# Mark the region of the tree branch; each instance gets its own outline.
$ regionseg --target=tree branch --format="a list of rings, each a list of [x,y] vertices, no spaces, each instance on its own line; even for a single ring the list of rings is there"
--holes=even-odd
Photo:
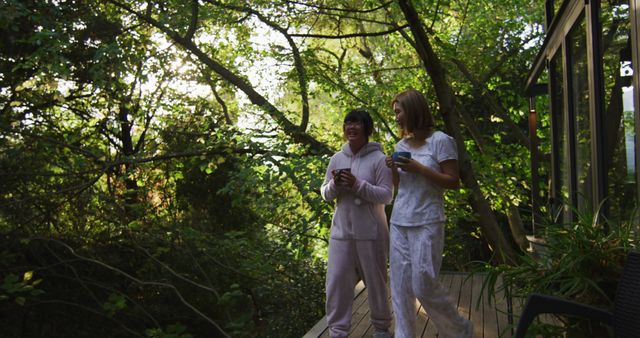
[[[231,336],[224,331],[217,323],[197,309],[196,307],[186,300],[182,294],[174,285],[162,282],[150,281],[146,281],[129,274],[122,270],[101,261],[86,257],[76,253],[74,249],[65,243],[55,239],[33,238],[36,240],[49,241],[64,247],[75,257],[84,261],[98,265],[103,267],[127,278],[141,285],[155,286],[172,290],[178,297],[181,301],[186,306],[199,316],[211,324],[225,337],[230,338]]]
[[[106,0],[111,4],[137,17],[141,20],[158,29],[183,48],[197,57],[202,63],[246,94],[251,102],[262,109],[274,119],[287,135],[297,142],[309,146],[312,152],[323,154],[330,154],[332,152],[327,145],[311,136],[287,119],[284,113],[279,110],[263,96],[256,91],[247,81],[231,71],[220,63],[210,57],[192,41],[186,40],[175,31],[170,29],[150,16],[136,11],[132,9],[128,6],[116,0]]]
[[[199,7],[198,0],[192,0],[192,11],[191,18],[187,32],[185,34],[184,39],[187,40],[192,40],[192,39],[197,28],[199,9]]]
[[[369,13],[374,12],[387,7],[395,1],[391,0],[381,4],[380,6],[369,9],[363,9],[359,10],[346,8],[331,7],[312,4],[296,1],[287,1],[287,3],[309,7],[322,10],[331,11],[337,11],[353,13]]]
[[[208,2],[222,7],[239,11],[256,16],[261,21],[270,27],[274,29],[283,35],[291,48],[294,60],[294,64],[298,77],[298,82],[302,104],[302,115],[299,127],[300,131],[306,131],[308,126],[309,118],[309,113],[308,88],[306,76],[306,71],[298,48],[292,37],[287,31],[287,29],[281,27],[276,23],[257,11],[253,10],[252,8],[229,5],[226,5],[214,0],[204,0]]]
[[[362,37],[381,36],[388,35],[395,32],[400,31],[409,26],[407,25],[403,25],[401,26],[395,27],[385,31],[372,32],[358,33],[347,34],[341,35],[334,35],[312,34],[291,34],[292,37],[317,38],[328,39],[345,39],[358,37]]]

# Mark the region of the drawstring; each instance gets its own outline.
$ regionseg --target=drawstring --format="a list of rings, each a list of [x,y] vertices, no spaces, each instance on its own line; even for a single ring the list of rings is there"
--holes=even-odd
[[[364,145],[364,147],[359,150],[352,158],[351,164],[350,166],[352,169],[352,174],[355,178],[355,173],[357,172],[357,168],[354,167],[354,163],[356,163],[356,160],[359,159],[361,153],[365,151],[369,143],[368,143]],[[354,204],[358,206],[362,204],[362,200],[358,197],[356,196],[354,199]],[[360,161],[357,161],[358,169],[360,165]],[[356,180],[357,182],[357,178],[356,176]]]

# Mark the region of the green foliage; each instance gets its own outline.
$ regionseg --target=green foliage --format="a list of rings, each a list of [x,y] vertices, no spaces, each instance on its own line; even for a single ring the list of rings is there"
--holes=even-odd
[[[218,328],[235,337],[299,337],[324,315],[323,294],[327,240],[333,207],[321,199],[319,190],[330,153],[343,143],[341,124],[345,111],[362,106],[372,111],[376,127],[372,139],[390,150],[398,136],[389,102],[395,93],[413,86],[427,94],[440,129],[444,127],[436,93],[415,51],[408,29],[378,35],[405,23],[397,4],[366,0],[289,2],[285,1],[109,1],[57,2],[8,0],[0,4],[0,167],[0,230],[2,235],[0,321],[8,336],[94,336],[98,328],[107,336],[210,337]],[[462,125],[479,182],[503,228],[507,228],[503,215],[509,203],[529,204],[527,149],[511,131],[526,130],[525,102],[518,91],[535,53],[542,7],[530,1],[467,2],[415,2],[445,67],[458,101],[476,125]],[[466,189],[447,194],[447,267],[464,270],[467,260],[490,258]],[[308,139],[325,144],[330,151],[317,151]],[[299,126],[307,106],[309,126]],[[487,96],[500,103],[499,108],[487,104]],[[475,78],[469,78],[459,65],[467,66]],[[26,329],[14,324],[20,322],[36,323]],[[473,126],[481,133],[478,139],[469,131]],[[284,129],[282,119],[293,123]]]
[[[10,273],[4,277],[1,287],[0,301],[6,301],[12,299],[19,305],[24,306],[27,300],[27,297],[35,297],[43,293],[43,290],[36,288],[36,286],[42,282],[42,279],[34,279],[33,277],[34,271],[26,271],[23,275],[22,279],[18,276],[12,273]]]
[[[127,307],[126,300],[124,296],[120,294],[113,293],[109,295],[107,302],[104,303],[102,307],[105,312],[110,316],[114,316],[117,312],[126,308]]]
[[[540,293],[569,299],[603,308],[609,308],[613,303],[616,288],[628,251],[637,249],[640,229],[635,215],[628,220],[614,221],[604,219],[598,213],[582,212],[576,211],[576,221],[558,224],[550,221],[537,225],[537,232],[544,235],[540,238],[543,242],[533,243],[535,252],[523,254],[515,264],[492,266],[481,263],[477,268],[489,274],[487,285],[490,294],[494,294],[497,290],[506,290],[514,297],[524,299],[531,293]],[[568,330],[568,328],[551,327],[547,324],[540,324],[536,330],[551,330],[555,332]],[[565,326],[570,327],[578,324],[569,321]]]
[[[192,338],[193,336],[187,333],[186,334],[186,329],[183,325],[177,324],[167,326],[166,330],[158,329],[152,329],[146,330],[146,335],[151,338]]]

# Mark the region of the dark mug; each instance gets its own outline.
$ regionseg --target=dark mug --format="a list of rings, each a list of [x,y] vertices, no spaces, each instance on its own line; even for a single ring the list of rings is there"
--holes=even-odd
[[[339,168],[341,169],[336,169],[333,171],[334,179],[337,182],[335,183],[340,183],[341,181],[341,176],[340,176],[342,172],[350,172],[350,168]]]

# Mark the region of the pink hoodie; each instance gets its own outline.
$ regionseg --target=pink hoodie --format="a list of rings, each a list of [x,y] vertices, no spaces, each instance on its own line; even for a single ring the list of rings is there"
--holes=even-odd
[[[331,238],[336,239],[376,240],[379,232],[388,228],[384,205],[392,202],[393,194],[392,173],[385,163],[385,156],[379,143],[369,142],[354,155],[348,144],[343,145],[342,150],[331,157],[327,170],[324,182],[321,187],[322,198],[329,202],[337,198],[334,215],[332,221]],[[357,178],[354,190],[350,188],[336,185],[333,179],[332,170],[350,168],[352,174]]]

